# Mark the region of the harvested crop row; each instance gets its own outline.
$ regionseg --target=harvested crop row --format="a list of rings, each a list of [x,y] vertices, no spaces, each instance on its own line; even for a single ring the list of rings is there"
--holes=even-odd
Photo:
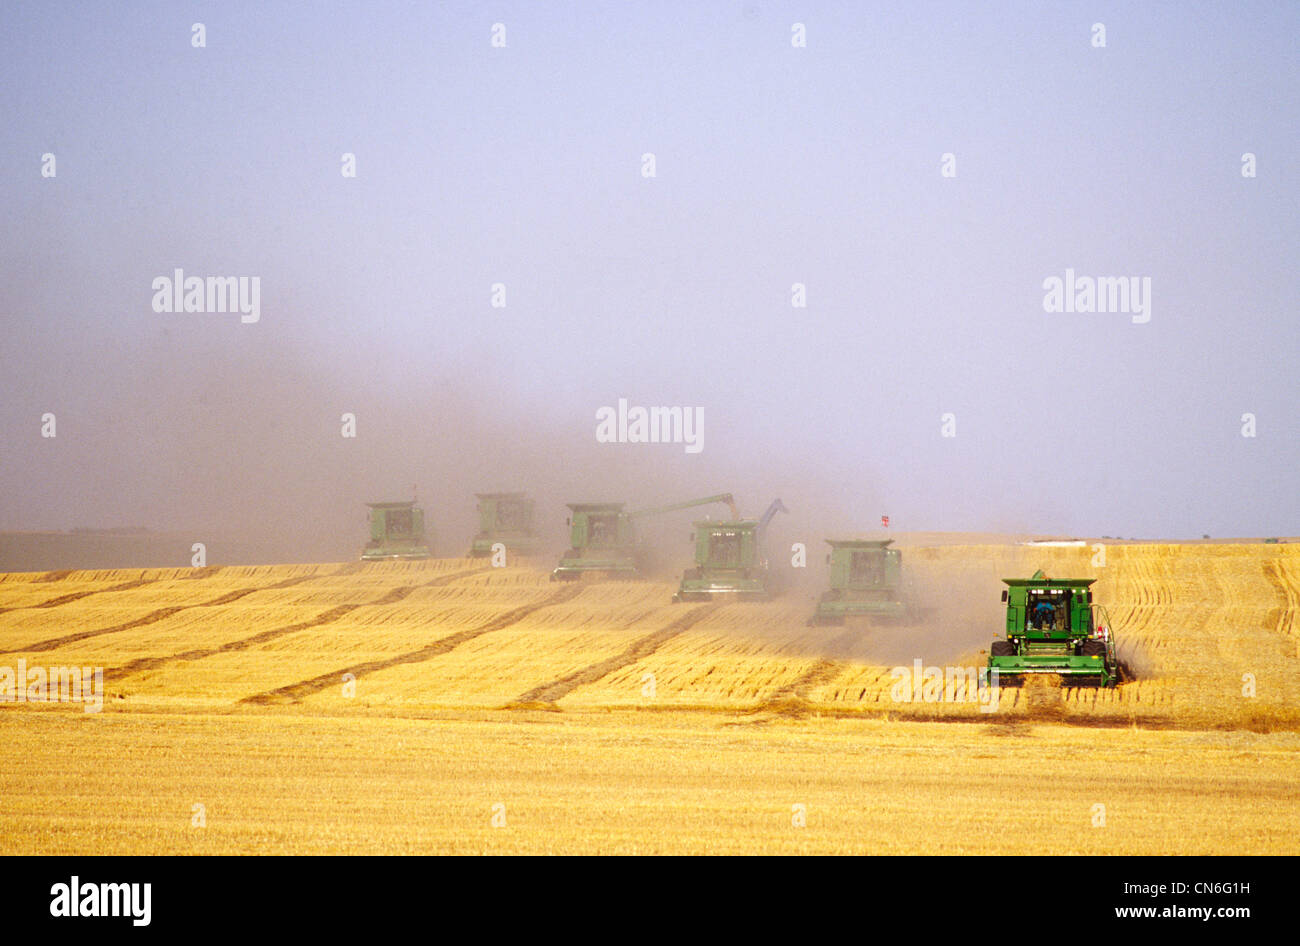
[[[574,599],[540,610],[505,628],[470,639],[428,661],[398,664],[372,673],[356,686],[355,701],[347,701],[338,689],[324,690],[303,700],[307,706],[340,710],[361,706],[441,707],[454,706],[500,706],[540,683],[556,679],[620,652],[627,642],[679,614],[651,585],[629,583],[626,587],[610,590],[597,585],[580,586]]]
[[[559,698],[561,708],[637,705],[751,709],[794,696],[812,709],[890,711],[893,666],[982,667],[985,649],[1000,629],[999,578],[1042,568],[1058,575],[1098,576],[1097,601],[1107,605],[1131,679],[1117,691],[1062,691],[1055,701],[1076,716],[1130,718],[1134,712],[1227,725],[1255,714],[1267,720],[1300,703],[1294,620],[1300,557],[1292,546],[1113,545],[1100,566],[1090,548],[955,546],[907,550],[906,569],[921,609],[901,624],[808,628],[809,595],[797,592],[771,602],[731,604],[594,680],[587,677],[637,641],[670,625],[686,611],[667,604],[673,586],[657,582],[581,582],[572,600],[549,606],[484,636],[475,631],[520,608],[532,608],[557,590],[542,569],[493,569],[480,559],[209,570],[197,577],[184,570],[154,570],[145,586],[73,600],[57,607],[0,613],[0,646],[16,656],[37,645],[50,661],[137,668],[121,688],[128,705],[155,702],[227,704],[357,664],[371,665],[359,702],[340,703],[328,687],[306,697],[344,712],[361,705],[448,706],[502,705],[571,677],[579,683]],[[0,582],[0,608],[41,584],[51,587],[75,580],[72,575],[53,582]],[[467,632],[435,660],[387,662]],[[926,714],[965,716],[976,710],[944,698]],[[147,569],[76,574],[110,581],[139,580]],[[1013,690],[1004,699],[1005,710],[1029,705]]]
[[[553,591],[550,595],[504,613],[499,612],[490,619],[459,632],[439,636],[432,642],[416,648],[391,655],[375,655],[299,681],[245,697],[241,702],[256,705],[284,702],[295,702],[336,685],[398,665],[424,662],[447,652],[467,640],[511,626],[531,616],[538,610],[564,603],[577,595],[581,589],[574,587],[567,587]]]

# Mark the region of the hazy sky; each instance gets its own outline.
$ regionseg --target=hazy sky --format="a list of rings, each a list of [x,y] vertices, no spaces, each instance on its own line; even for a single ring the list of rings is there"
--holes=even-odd
[[[1007,530],[1164,537],[1300,534],[1298,111],[1300,4],[644,3],[37,4],[0,6],[0,210],[0,529],[233,527],[362,542],[361,502],[421,494],[434,522],[465,544],[476,489],[533,488],[545,517],[563,520],[563,501],[610,498],[652,503],[733,488],[751,516],[778,493],[809,531],[870,529],[888,512],[896,529]],[[596,444],[595,411],[623,397],[632,404],[702,407],[704,450],[688,455],[681,444]],[[237,313],[155,313],[152,282],[178,267],[188,275],[259,277],[260,322],[244,325]],[[1044,279],[1076,275],[1150,278],[1150,321],[1121,313],[1045,312]],[[342,413],[357,414],[357,438],[341,436]],[[41,437],[44,413],[57,416],[57,437]],[[492,284],[506,285],[506,307],[491,306]],[[792,306],[792,284],[805,284],[807,307]],[[794,23],[806,25],[806,48],[791,45]],[[1256,177],[1242,176],[1244,153],[1256,155]],[[206,47],[192,46],[193,23],[204,23]],[[343,154],[356,155],[356,178],[342,174]]]

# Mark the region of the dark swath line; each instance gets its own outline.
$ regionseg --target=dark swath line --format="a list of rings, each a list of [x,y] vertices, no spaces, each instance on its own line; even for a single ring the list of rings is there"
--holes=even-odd
[[[573,585],[562,589],[540,602],[514,609],[474,628],[444,637],[424,647],[389,658],[366,662],[346,667],[299,682],[244,698],[239,703],[262,705],[298,701],[307,696],[338,684],[344,674],[352,674],[355,678],[403,664],[418,663],[446,653],[463,643],[486,634],[508,627],[537,611],[566,602],[583,591],[581,586]]]
[[[367,604],[383,605],[397,603],[415,588],[411,586],[391,590],[380,599],[373,602],[344,604],[325,611],[313,619],[272,629],[235,641],[229,642],[214,648],[196,649],[158,657],[148,657],[136,659],[123,666],[106,671],[106,675],[115,680],[150,670],[178,661],[192,661],[223,653],[246,649],[282,636],[328,624]]]
[[[228,604],[254,592],[286,588],[319,576],[306,575],[291,578],[269,585],[235,590],[208,601],[190,605],[173,606],[157,609],[130,621],[111,627],[81,632],[43,641],[9,650],[0,650],[0,654],[45,652],[64,645],[108,634],[121,632],[157,622],[185,610],[218,606]],[[103,590],[121,590],[129,586],[125,585]],[[134,582],[134,588],[151,582]],[[74,600],[79,596],[69,596]]]
[[[642,659],[655,651],[667,641],[691,628],[710,613],[722,607],[724,603],[710,603],[695,608],[662,629],[638,639],[621,653],[617,655],[535,688],[523,694],[510,703],[507,707],[517,707],[529,704],[554,704],[581,686],[593,683],[618,670]]]
[[[267,630],[238,640],[227,642],[216,647],[196,649],[163,656],[139,658],[119,667],[104,671],[106,678],[116,681],[124,677],[156,669],[174,662],[199,660],[220,654],[245,650],[287,635],[329,624],[361,607],[393,604],[402,600],[417,588],[443,585],[479,573],[487,569],[472,569],[440,576],[423,584],[394,588],[375,601],[344,604],[325,611],[313,619]]]
[[[129,622],[107,628],[77,633],[54,639],[49,639],[14,649],[0,652],[0,654],[27,653],[43,652],[55,649],[63,645],[107,634],[119,632],[154,623],[190,607],[197,607],[201,605],[192,606],[175,606],[155,610]]]
[[[840,661],[820,658],[807,671],[794,681],[778,689],[768,698],[768,702],[777,702],[790,699],[807,700],[809,691],[816,686],[827,682],[846,666]]]
[[[62,595],[36,604],[0,608],[0,614],[18,610],[45,609],[56,607],[97,594],[130,590],[153,582],[152,580],[138,579],[104,588],[88,590]]]
[[[790,704],[801,704],[810,701],[809,693],[814,687],[829,682],[847,665],[842,661],[828,658],[820,658],[806,671],[795,680],[778,689],[762,702],[760,709],[790,708]],[[832,652],[846,650],[861,639],[861,634],[857,629],[851,628],[836,636],[826,648]]]
[[[631,630],[652,614],[661,609],[663,605],[647,610],[626,621],[617,630]]]
[[[104,588],[83,591],[62,595],[37,604],[0,608],[0,614],[18,610],[52,608],[97,594],[129,590],[164,580],[200,580],[216,574],[222,570],[224,566],[206,566],[193,569],[193,573],[174,579],[137,579]],[[35,583],[56,582],[64,580],[73,574],[73,570],[48,572]]]

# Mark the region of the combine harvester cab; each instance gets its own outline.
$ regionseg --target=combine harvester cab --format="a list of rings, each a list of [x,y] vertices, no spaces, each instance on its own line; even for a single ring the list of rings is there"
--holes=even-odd
[[[997,669],[999,685],[1019,685],[1030,674],[1058,675],[1063,686],[1116,686],[1120,680],[1114,640],[1107,624],[1096,619],[1105,617],[1105,611],[1093,604],[1091,586],[1096,579],[1052,580],[1039,570],[1029,579],[1003,579],[1009,587],[1002,594],[1002,600],[1007,603],[1006,639],[992,642],[988,664],[990,671]]]
[[[412,501],[368,503],[370,512],[371,537],[362,552],[361,561],[390,560],[411,560],[426,559],[430,557],[430,547],[426,540],[423,510]]]
[[[889,548],[894,540],[842,539],[826,539],[832,550],[827,558],[830,565],[830,589],[821,596],[809,625],[843,625],[846,618],[862,616],[887,620],[899,620],[905,615],[905,608],[901,595],[901,551]]]
[[[711,600],[716,596],[731,597],[737,600],[767,600],[771,595],[767,561],[762,552],[763,539],[767,525],[777,512],[789,512],[779,499],[775,499],[761,519],[738,519],[695,522],[695,567],[685,572],[672,602]]]
[[[570,510],[571,547],[563,556],[551,576],[551,580],[574,580],[586,575],[613,578],[637,578],[643,575],[645,564],[644,550],[638,545],[634,522],[639,518],[717,502],[724,502],[734,507],[731,493],[717,495],[670,505],[629,512],[624,510],[624,503],[580,503],[566,504]]]
[[[534,501],[521,492],[475,494],[478,500],[479,530],[472,542],[470,557],[484,557],[492,555],[493,546],[500,542],[510,554],[531,555],[537,551],[538,540],[534,530]]]

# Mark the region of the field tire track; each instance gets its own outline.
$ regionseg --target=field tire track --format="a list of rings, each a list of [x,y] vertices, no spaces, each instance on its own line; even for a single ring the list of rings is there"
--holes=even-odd
[[[441,576],[420,585],[403,586],[392,589],[375,601],[342,604],[327,610],[310,620],[274,628],[211,648],[199,648],[163,656],[138,658],[119,667],[106,670],[105,676],[115,680],[156,669],[174,662],[194,661],[221,654],[246,650],[280,637],[329,624],[361,607],[390,605],[401,601],[418,588],[444,585],[481,572],[487,569],[471,569]]]
[[[552,708],[558,701],[581,686],[593,683],[624,667],[644,658],[658,649],[665,642],[689,629],[709,614],[725,605],[720,602],[701,605],[665,627],[636,640],[620,654],[534,688],[507,704],[506,708]]]
[[[263,705],[299,701],[303,698],[338,684],[344,674],[352,674],[355,678],[403,664],[422,662],[448,652],[463,643],[486,634],[506,628],[539,610],[566,602],[581,593],[585,589],[575,585],[557,591],[541,602],[516,608],[474,628],[449,635],[421,648],[384,659],[364,662],[241,699],[240,704]]]

